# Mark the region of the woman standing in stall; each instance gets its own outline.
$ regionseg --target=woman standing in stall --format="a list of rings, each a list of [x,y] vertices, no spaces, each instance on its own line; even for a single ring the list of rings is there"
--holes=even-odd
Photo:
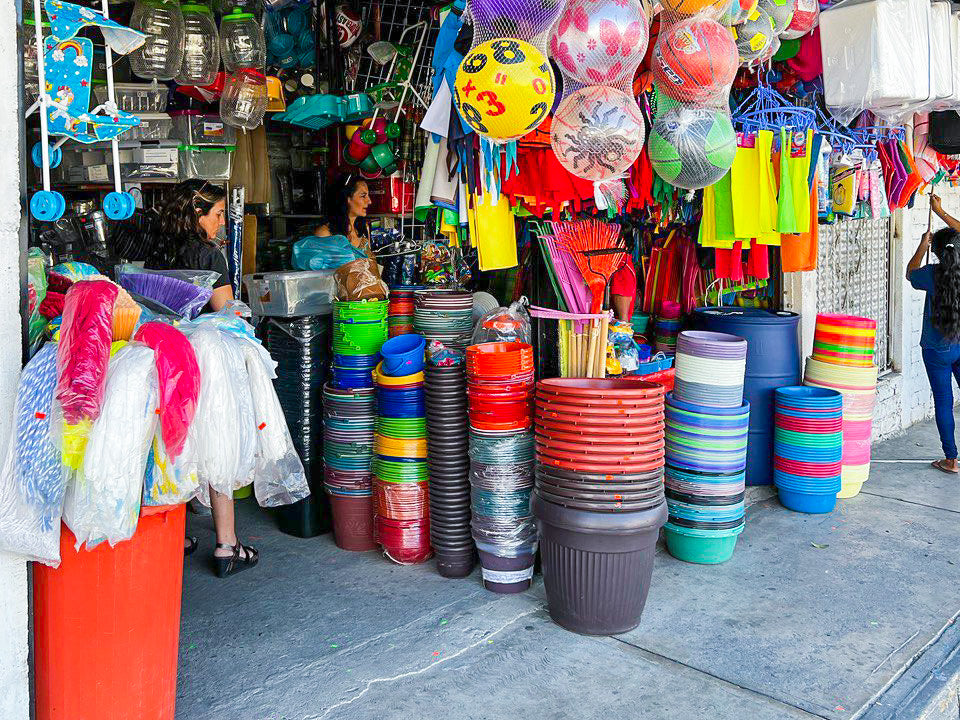
[[[326,211],[325,221],[314,233],[320,237],[330,237],[336,235],[345,236],[353,246],[365,252],[369,257],[373,257],[371,246],[369,229],[366,220],[368,209],[372,202],[368,185],[360,176],[341,175],[331,184],[324,204]]]
[[[229,281],[227,261],[221,249],[225,239],[226,192],[222,187],[200,180],[188,180],[179,184],[172,190],[160,212],[160,230],[151,264],[170,269],[206,270],[219,273],[207,310],[218,311],[235,298]],[[213,556],[218,577],[224,577],[257,565],[259,555],[255,548],[241,544],[236,535],[233,499],[210,488],[212,514],[216,536],[216,545]],[[189,555],[196,549],[199,541],[194,536],[185,539],[185,554]]]
[[[907,268],[907,278],[913,287],[926,293],[921,340],[922,355],[934,399],[936,421],[945,458],[933,462],[933,467],[943,472],[957,475],[958,471],[952,382],[955,377],[960,384],[960,233],[960,222],[944,211],[939,197],[933,195],[931,199],[932,210],[949,226],[933,234],[925,234]],[[937,264],[922,264],[930,247],[938,260]]]

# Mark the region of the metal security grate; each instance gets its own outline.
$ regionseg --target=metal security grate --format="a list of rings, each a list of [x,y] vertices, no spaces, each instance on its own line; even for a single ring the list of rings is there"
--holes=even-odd
[[[891,363],[889,352],[890,288],[890,241],[891,231],[889,219],[863,219],[838,222],[831,226],[820,226],[817,283],[817,312],[842,313],[875,319],[877,323],[876,361],[881,371],[888,369]]]

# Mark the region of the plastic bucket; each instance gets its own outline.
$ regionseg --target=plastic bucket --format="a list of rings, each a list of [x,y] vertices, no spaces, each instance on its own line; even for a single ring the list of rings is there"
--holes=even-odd
[[[672,556],[682,561],[697,564],[718,564],[728,561],[733,555],[738,537],[743,529],[743,525],[738,529],[714,532],[704,531],[694,532],[668,523],[664,528],[667,547]]]
[[[800,492],[778,486],[778,496],[781,503],[784,507],[792,511],[810,514],[823,514],[832,512],[836,508],[837,497],[836,493],[817,494]]]
[[[373,538],[374,516],[371,495],[360,497],[348,497],[330,493],[330,502],[333,519],[333,532],[336,545],[343,550],[361,552],[375,550],[377,545]]]
[[[484,586],[487,590],[501,594],[514,594],[526,591],[530,586],[532,580],[534,567],[534,553],[522,554],[517,557],[501,557],[479,549],[479,555],[482,571],[482,578]]]
[[[383,358],[380,368],[383,374],[393,377],[404,376],[422,372],[424,365],[424,354],[426,343],[422,335],[415,334],[394,336],[382,345],[380,352]]]

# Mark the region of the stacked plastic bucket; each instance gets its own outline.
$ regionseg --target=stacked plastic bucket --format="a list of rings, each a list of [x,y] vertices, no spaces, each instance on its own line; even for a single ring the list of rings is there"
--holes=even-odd
[[[871,453],[872,422],[876,399],[878,368],[873,364],[876,323],[871,319],[840,315],[818,315],[812,357],[807,359],[804,384],[836,390],[843,395],[843,462],[840,498],[852,498],[858,494],[869,477]]]
[[[536,393],[536,488],[532,505],[540,535],[541,559],[549,611],[554,621],[567,629],[584,634],[607,635],[629,631],[639,623],[651,581],[656,541],[667,516],[663,490],[664,430],[663,387],[658,384],[629,380],[550,379],[539,382]]]
[[[534,376],[532,345],[514,342],[478,344],[467,348],[467,386],[470,430],[469,437],[472,533],[480,558],[484,585],[489,590],[501,593],[521,592],[530,587],[537,544],[536,528],[530,509],[530,498],[533,487],[534,452],[531,405]]]
[[[372,388],[350,390],[337,388],[328,383],[324,390],[324,485],[331,502],[335,543],[343,550],[366,551],[376,549],[377,545],[374,539],[371,465],[373,456],[376,415],[376,397]]]
[[[426,289],[414,291],[414,331],[423,335],[429,341],[436,340],[449,347],[463,351],[469,343],[473,328],[473,295],[469,292],[447,289]]]
[[[388,333],[391,338],[398,335],[414,333],[414,291],[419,288],[411,286],[397,286],[391,288],[388,306]]]
[[[669,356],[673,356],[676,350],[681,324],[681,305],[674,301],[664,301],[661,308],[661,312],[655,323],[655,344],[657,352],[661,352]]]
[[[379,349],[388,338],[387,313],[387,302],[379,300],[364,301],[335,301],[333,317],[334,324],[333,343],[333,385],[344,389],[372,387],[371,372],[379,360]]]
[[[829,513],[835,508],[837,495],[841,488],[841,465],[843,447],[842,426],[842,397],[839,392],[818,387],[787,387],[776,390],[775,402],[774,479],[781,503],[790,510],[807,513]]]
[[[376,538],[387,556],[402,565],[423,562],[431,556],[429,517],[429,500],[423,363],[424,353],[424,339],[418,335],[402,335],[390,339],[382,347],[383,360],[374,372],[377,395],[378,414],[374,446],[373,481]]]
[[[745,474],[749,427],[749,403],[741,400],[747,345],[742,338],[720,333],[690,331],[681,333],[678,339],[676,366],[677,377],[674,392],[667,395],[665,413],[666,435],[666,461],[665,482],[669,519],[665,527],[667,546],[672,555],[687,562],[713,564],[724,562],[732,556],[737,540],[745,525]]]
[[[465,577],[471,573],[476,563],[476,551],[470,528],[471,503],[468,412],[466,366],[462,363],[454,365],[438,366],[428,363],[425,369],[426,422],[428,445],[428,464],[430,472],[430,492],[431,540],[434,549],[438,573],[445,577]]]

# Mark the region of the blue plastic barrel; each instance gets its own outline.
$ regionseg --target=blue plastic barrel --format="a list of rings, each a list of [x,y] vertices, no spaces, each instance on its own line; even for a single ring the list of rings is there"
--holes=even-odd
[[[773,483],[773,462],[774,395],[776,388],[799,385],[801,380],[801,358],[798,314],[784,311],[776,312],[753,308],[721,307],[698,308],[694,314],[693,323],[696,328],[735,335],[745,338],[748,343],[744,395],[751,407],[746,476],[746,485],[768,485]]]

